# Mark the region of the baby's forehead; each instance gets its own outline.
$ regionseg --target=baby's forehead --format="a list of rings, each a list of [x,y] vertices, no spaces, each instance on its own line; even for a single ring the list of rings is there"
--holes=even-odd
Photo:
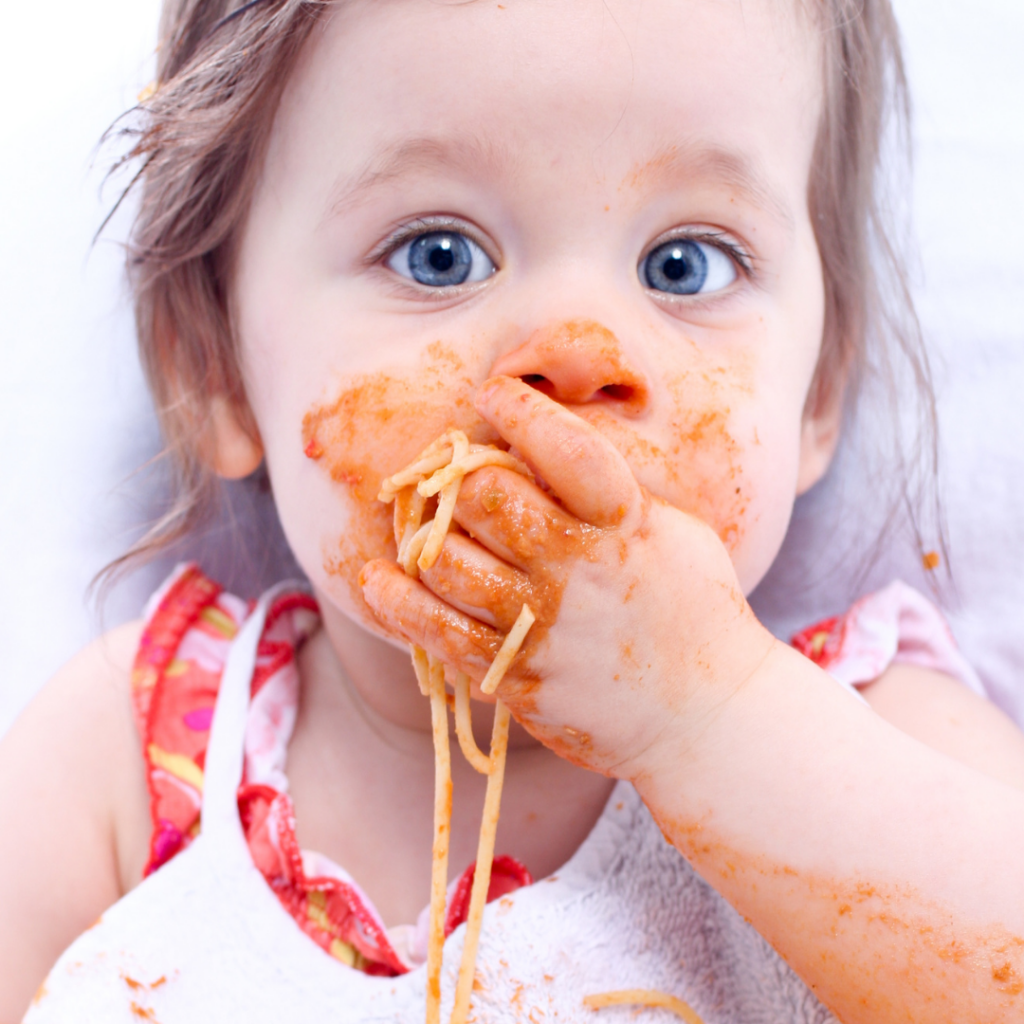
[[[696,139],[704,149],[735,150],[741,140],[752,163],[789,146],[804,165],[818,120],[821,80],[815,36],[793,4],[772,0],[522,0],[511,2],[434,3],[427,0],[390,0],[340,7],[298,68],[282,103],[277,130],[287,144],[277,149],[320,156],[333,147],[339,175],[387,174],[394,150],[405,147],[404,169],[437,164],[444,151],[461,159],[472,155],[479,170],[502,167],[511,178],[574,159],[573,174],[584,164],[598,174],[626,176],[642,165],[658,165]]]
[[[592,104],[614,97],[622,103],[615,116],[627,115],[630,104],[671,100],[702,81],[725,74],[783,86],[808,74],[819,82],[818,27],[822,5],[804,0],[519,0],[504,5],[493,0],[386,0],[379,2],[364,1],[337,7],[320,39],[320,85],[344,81],[354,95],[381,95],[411,103],[420,97],[439,100],[472,93],[493,83],[506,87],[505,102],[547,86],[563,90],[546,97],[552,105],[571,113],[574,98],[582,93]],[[501,105],[490,112],[501,118]],[[657,91],[645,86],[657,81]]]

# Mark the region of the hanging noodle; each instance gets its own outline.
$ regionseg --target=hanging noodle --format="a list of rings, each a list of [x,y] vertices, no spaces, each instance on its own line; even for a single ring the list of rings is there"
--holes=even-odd
[[[385,481],[378,498],[395,504],[394,527],[399,562],[407,574],[415,578],[436,562],[451,524],[462,481],[466,474],[492,464],[527,474],[526,466],[508,453],[489,446],[471,445],[462,431],[451,431],[439,438],[405,468]],[[454,705],[457,737],[466,760],[488,778],[462,956],[450,1024],[465,1024],[469,1010],[480,933],[491,873],[504,774],[510,714],[504,704],[497,700],[489,756],[480,751],[472,734],[469,678],[463,672],[456,672]],[[440,1024],[440,976],[442,964],[451,806],[451,776],[444,664],[414,644],[411,657],[421,692],[430,698],[435,755],[434,831],[427,967],[426,1024]],[[519,650],[536,616],[525,603],[480,686],[484,693],[494,693]],[[436,496],[438,505],[432,520],[422,523],[427,499]]]
[[[432,864],[430,910],[430,926],[428,940],[428,963],[427,1024],[439,1024],[440,1004],[440,972],[442,963],[444,936],[443,931],[449,848],[452,787],[447,715],[443,666],[434,659],[430,659],[428,677],[435,756],[434,834],[432,850]]]
[[[450,528],[462,481],[467,473],[493,464],[528,475],[526,466],[508,453],[489,446],[471,445],[463,432],[454,430],[437,439],[408,466],[383,482],[379,499],[395,505],[394,527],[399,563],[413,579],[435,563]],[[469,676],[459,670],[454,679],[454,706],[456,733],[462,753],[475,770],[488,777],[462,955],[450,1024],[465,1024],[469,1010],[482,921],[490,880],[504,775],[510,714],[501,700],[497,700],[489,754],[482,753],[472,734]],[[430,699],[435,759],[434,831],[428,937],[426,1024],[440,1024],[440,975],[442,966],[452,790],[448,722],[449,703],[443,662],[412,644],[412,661],[421,692]],[[616,1005],[633,1005],[668,1009],[689,1024],[703,1024],[700,1017],[682,1000],[657,990],[634,989],[587,996],[583,1004],[594,1010]],[[522,645],[536,617],[525,603],[480,685],[481,693],[494,693]],[[431,521],[423,522],[427,499],[437,496],[437,509]]]
[[[455,705],[456,731],[462,752],[467,761],[481,774],[491,775],[491,757],[482,753],[477,746],[472,734],[470,700],[470,678],[464,673],[458,672],[456,676],[455,691]]]
[[[699,1015],[684,1001],[661,991],[642,989],[633,989],[586,996],[583,1003],[590,1009],[599,1009],[617,1005],[631,1005],[667,1009],[689,1024],[704,1024]]]

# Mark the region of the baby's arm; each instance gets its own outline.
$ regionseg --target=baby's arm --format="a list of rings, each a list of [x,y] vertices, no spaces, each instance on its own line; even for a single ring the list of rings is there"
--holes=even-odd
[[[671,842],[767,938],[846,1024],[902,1020],[1019,1020],[1024,1002],[1024,881],[1017,862],[1024,843],[1024,793],[934,750],[886,722],[800,654],[772,638],[749,612],[722,544],[706,526],[642,493],[621,457],[596,431],[517,380],[485,385],[477,404],[484,417],[537,468],[562,505],[517,475],[489,469],[467,478],[455,518],[476,542],[413,582],[393,563],[373,562],[363,571],[367,601],[389,629],[480,678],[522,599],[539,611],[537,628],[499,693],[529,730],[563,755],[590,768],[632,780]],[[959,717],[970,715],[1015,780],[1020,771],[1018,740],[1011,730],[993,729],[977,705],[943,690]],[[890,712],[906,713],[916,681],[898,673],[877,682],[874,699],[893,698]],[[530,581],[505,593],[494,559],[515,565]],[[955,731],[933,714],[929,735],[947,750]],[[488,598],[472,580],[494,580]],[[479,619],[484,606],[498,630]]]
[[[148,804],[141,750],[131,716],[129,686],[130,670],[141,627],[137,624],[115,629],[74,658],[39,693],[0,744],[0,1023],[20,1021],[33,995],[59,954],[140,878],[146,852]]]
[[[997,707],[945,674],[908,664],[894,664],[876,681],[859,689],[874,711],[902,731],[938,751],[993,778],[1024,790],[1024,733]]]
[[[903,1020],[1019,1021],[1024,975],[1024,894],[1017,860],[1024,837],[1024,794],[929,749],[853,702],[800,656],[781,647],[702,736],[696,749],[637,785],[673,841],[703,875],[767,938],[846,1024]],[[1017,740],[1004,746],[998,758],[1020,776]]]

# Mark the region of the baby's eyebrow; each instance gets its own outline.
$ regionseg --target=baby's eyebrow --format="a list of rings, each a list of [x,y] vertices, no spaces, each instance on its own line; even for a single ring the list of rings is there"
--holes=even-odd
[[[385,147],[358,172],[338,185],[331,195],[328,207],[329,215],[342,214],[369,192],[411,173],[456,168],[474,172],[489,171],[505,174],[513,173],[519,158],[512,148],[498,145],[494,140],[463,136],[446,137],[422,136],[404,138]]]
[[[792,228],[794,221],[793,211],[781,191],[775,187],[754,158],[744,153],[713,143],[692,141],[666,146],[644,163],[636,165],[621,181],[620,189],[628,188],[641,193],[687,184],[710,182],[723,185],[737,193],[745,202],[772,215],[787,228]]]
[[[355,174],[338,183],[328,202],[328,217],[343,214],[374,189],[391,184],[410,174],[441,170],[461,169],[476,174],[514,176],[521,156],[514,148],[487,138],[457,135],[453,136],[411,136],[393,142],[383,148]],[[745,202],[770,214],[786,228],[793,228],[794,218],[790,205],[753,158],[746,154],[714,143],[691,140],[683,143],[665,146],[647,161],[636,165],[622,180],[620,188],[642,193],[689,184],[710,182],[730,188]]]

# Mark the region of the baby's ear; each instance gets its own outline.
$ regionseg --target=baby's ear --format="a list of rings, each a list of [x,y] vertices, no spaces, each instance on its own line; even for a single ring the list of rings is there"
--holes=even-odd
[[[804,412],[801,433],[800,454],[796,493],[800,495],[806,492],[822,478],[829,467],[839,441],[843,416],[846,372],[835,374],[831,380],[817,379],[813,382]]]
[[[208,424],[201,446],[201,458],[219,476],[226,479],[240,479],[254,472],[262,462],[264,451],[255,422],[247,410],[243,411],[225,395],[217,394],[210,400]]]

